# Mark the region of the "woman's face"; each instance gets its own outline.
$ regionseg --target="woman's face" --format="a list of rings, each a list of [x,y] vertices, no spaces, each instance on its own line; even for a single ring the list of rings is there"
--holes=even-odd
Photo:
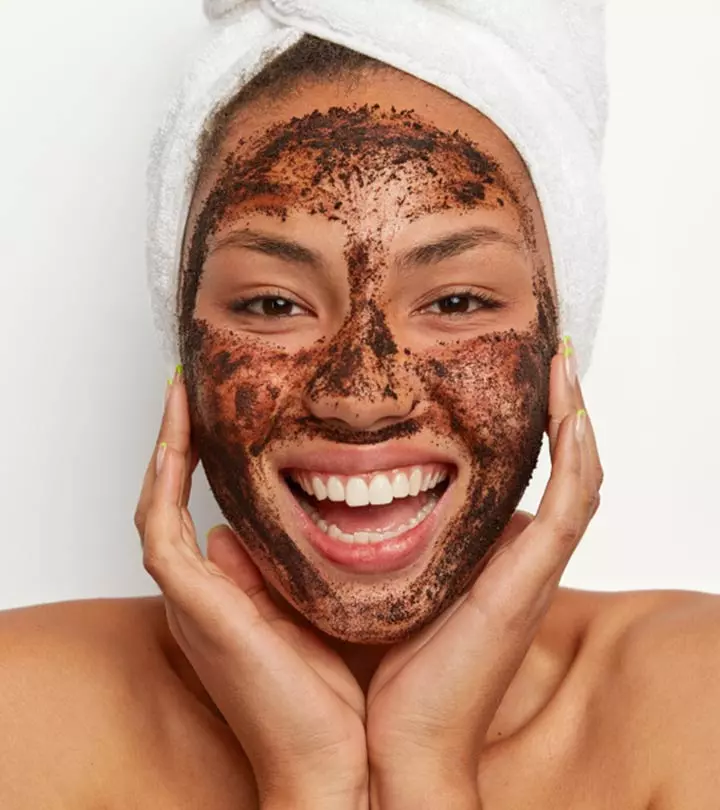
[[[422,627],[462,593],[514,511],[536,464],[546,420],[549,366],[557,344],[555,304],[548,243],[538,203],[524,164],[506,137],[484,116],[434,87],[395,71],[383,71],[355,81],[308,85],[284,99],[254,103],[237,114],[219,151],[202,173],[188,222],[180,300],[181,348],[191,405],[194,439],[218,504],[267,580],[312,623],[333,636],[355,642],[393,642]]]

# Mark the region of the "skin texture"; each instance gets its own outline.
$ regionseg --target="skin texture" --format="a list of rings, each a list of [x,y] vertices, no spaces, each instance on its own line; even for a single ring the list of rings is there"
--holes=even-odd
[[[221,146],[201,176],[188,220],[180,298],[181,348],[190,402],[194,440],[218,504],[267,580],[298,611],[323,632],[345,641],[387,643],[409,636],[449,606],[464,591],[513,512],[535,468],[546,420],[549,365],[557,345],[557,323],[550,255],[538,202],[524,164],[502,132],[488,119],[435,88],[390,70],[353,81],[353,104],[347,105],[347,87],[341,80],[240,111]],[[287,450],[392,442],[441,453],[456,466],[456,474],[439,527],[428,551],[411,567],[382,577],[353,575],[320,559],[300,533],[279,475]],[[504,238],[462,250],[416,249],[454,232],[492,228]],[[259,295],[281,297],[286,318],[262,318],[237,310],[236,301]],[[279,237],[296,241],[321,259],[316,268],[298,254],[270,255],[266,240]],[[446,305],[454,294],[453,306],[474,310],[450,314]]]

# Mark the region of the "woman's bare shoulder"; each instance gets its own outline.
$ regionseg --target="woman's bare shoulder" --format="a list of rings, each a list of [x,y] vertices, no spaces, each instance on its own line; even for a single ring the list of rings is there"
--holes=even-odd
[[[147,710],[148,688],[152,689],[158,660],[153,651],[152,625],[147,620],[152,614],[152,599],[93,599],[25,607],[0,612],[0,804],[3,808],[91,806],[110,770],[129,764],[125,742],[142,709]],[[136,676],[146,667],[145,680]]]
[[[595,728],[607,723],[617,746],[621,727],[629,746],[628,755],[643,761],[655,786],[653,808],[667,810],[692,806],[702,810],[716,807],[720,784],[720,595],[678,590],[649,590],[632,592],[578,596],[578,600],[590,600],[596,611],[588,630],[599,639],[598,648],[604,652],[599,657]]]
[[[159,762],[152,749],[163,749],[161,736],[167,731],[164,691],[170,679],[156,638],[162,602],[154,597],[134,599],[92,599],[31,606],[0,612],[0,806],[5,810],[33,807],[61,808],[114,807],[117,801],[108,801],[114,790],[119,805],[137,806],[136,795],[145,789],[142,761]]]
[[[0,806],[5,810],[30,807],[65,808],[132,806],[189,807],[188,802],[206,801],[207,756],[213,757],[220,772],[227,762],[243,776],[242,762],[237,764],[238,753],[213,716],[194,698],[176,672],[167,654],[167,631],[162,600],[158,597],[115,599],[92,599],[33,606],[0,612]],[[221,784],[215,782],[214,789],[219,795]]]
[[[78,600],[28,606],[0,612],[0,647],[3,651],[2,661],[5,678],[11,669],[24,674],[16,689],[42,688],[50,698],[60,693],[91,701],[99,695],[105,700],[114,697],[109,691],[133,675],[140,667],[155,670],[160,663],[158,636],[162,604],[157,597],[111,598]]]

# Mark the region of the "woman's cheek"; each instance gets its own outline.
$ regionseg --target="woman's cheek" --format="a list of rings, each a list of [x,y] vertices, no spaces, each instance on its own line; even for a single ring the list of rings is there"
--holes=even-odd
[[[202,430],[222,434],[227,441],[242,442],[247,448],[265,436],[277,411],[283,379],[287,379],[288,363],[283,355],[265,348],[248,344],[230,333],[204,327],[200,344],[188,359],[187,380],[193,416]]]
[[[533,348],[533,336],[507,333],[481,336],[451,348],[445,347],[425,358],[421,365],[421,374],[430,398],[447,410],[464,439],[474,442],[480,439],[493,443],[528,429],[528,406],[531,400],[543,401],[545,364],[540,353]]]

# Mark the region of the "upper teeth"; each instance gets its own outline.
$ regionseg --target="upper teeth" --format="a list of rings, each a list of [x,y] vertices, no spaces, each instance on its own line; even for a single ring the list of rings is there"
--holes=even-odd
[[[359,476],[341,476],[297,470],[290,473],[292,479],[298,483],[304,491],[321,501],[327,499],[336,502],[344,502],[350,506],[381,505],[390,503],[395,499],[415,496],[421,491],[425,491],[434,487],[448,477],[448,470],[434,465],[425,465],[401,470],[395,470]]]

